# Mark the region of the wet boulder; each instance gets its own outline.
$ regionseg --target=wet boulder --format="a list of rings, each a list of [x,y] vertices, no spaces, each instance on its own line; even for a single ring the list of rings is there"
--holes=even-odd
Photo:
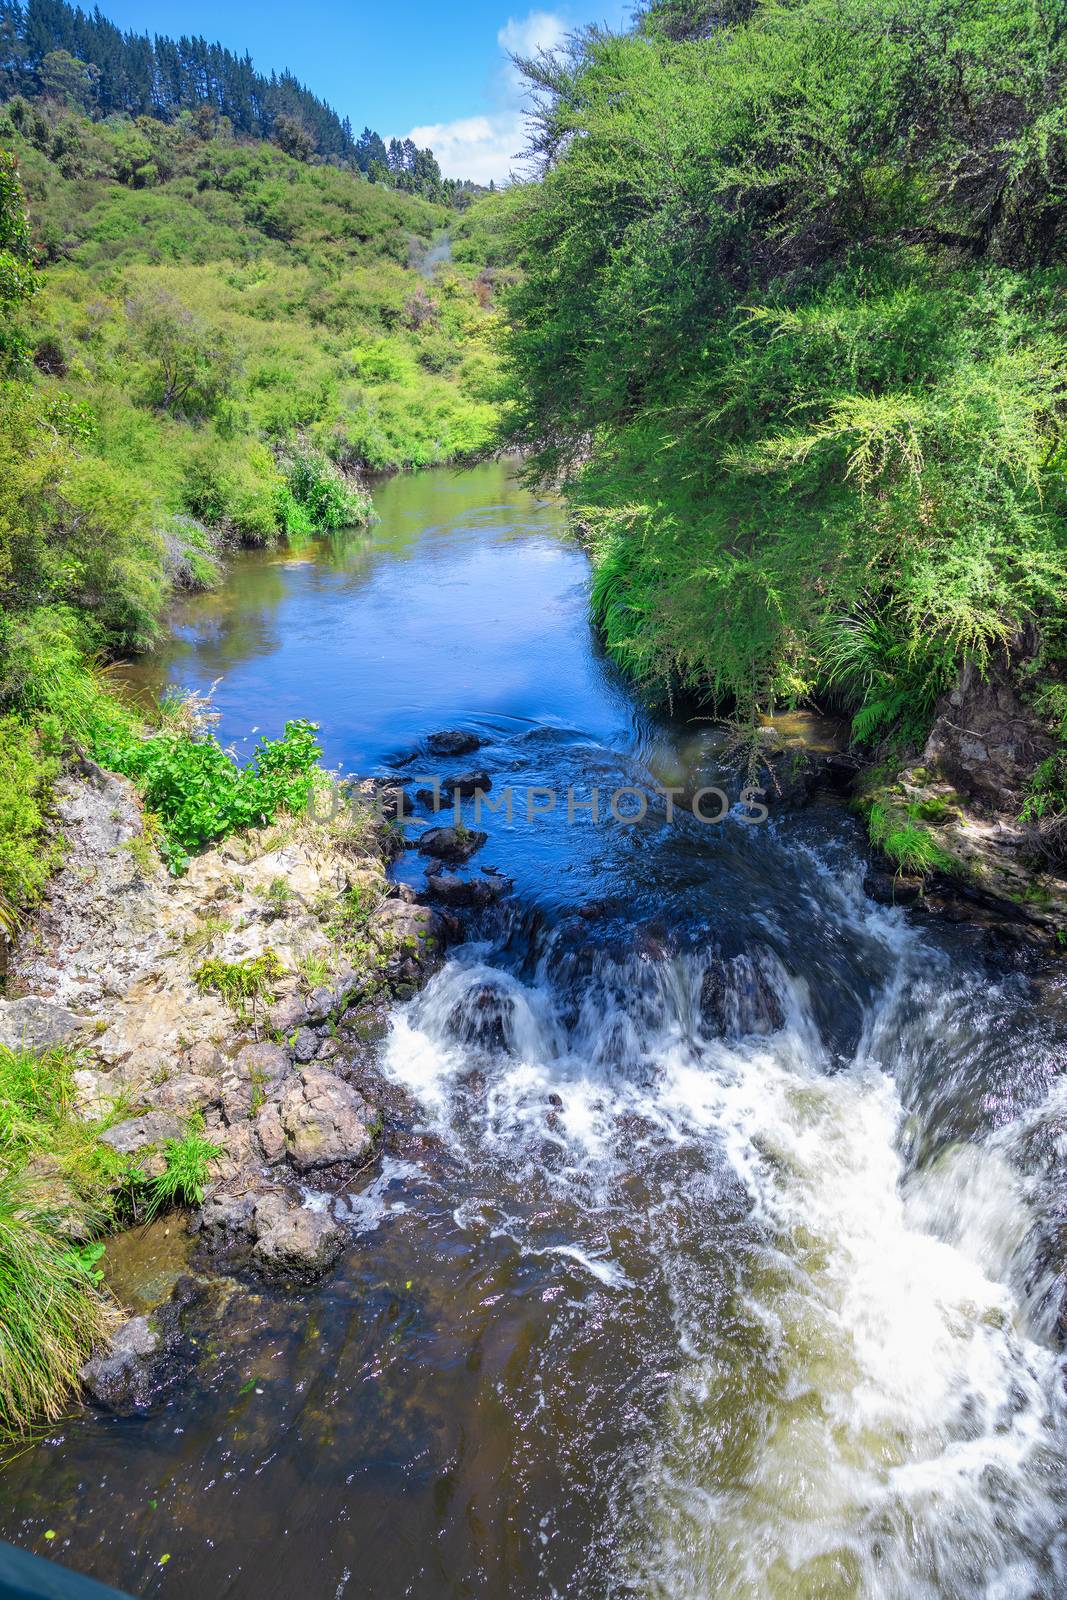
[[[449,1035],[460,1044],[495,1051],[508,1051],[513,1035],[514,1001],[511,995],[499,985],[486,982],[473,987],[450,1011],[446,1025]]]
[[[366,1160],[373,1150],[377,1118],[369,1105],[353,1087],[322,1067],[308,1066],[286,1091],[280,1103],[279,1112],[288,1157],[298,1171],[305,1172],[342,1163],[358,1163]]]
[[[223,1190],[209,1194],[191,1222],[194,1231],[204,1234],[213,1246],[251,1234],[256,1198],[255,1194],[246,1190],[236,1193]]]
[[[453,909],[483,909],[503,896],[510,887],[510,881],[499,874],[486,875],[475,879],[465,879],[454,873],[439,871],[426,874],[426,893],[441,903]]]
[[[734,1040],[754,1035],[761,1036],[776,1032],[784,1025],[784,1011],[780,1000],[764,969],[748,955],[741,955],[730,959],[714,958],[703,973],[699,1002],[703,1029],[707,1036]]]
[[[112,1410],[124,1411],[142,1408],[150,1401],[155,1385],[155,1366],[163,1341],[148,1316],[138,1315],[122,1323],[107,1344],[97,1349],[78,1373],[84,1385],[98,1403]]]
[[[432,754],[445,757],[457,756],[471,753],[478,749],[483,742],[479,736],[468,730],[458,729],[446,729],[431,734],[427,740],[427,749]]]
[[[283,1191],[275,1190],[260,1196],[255,1206],[253,1224],[256,1239],[252,1257],[259,1268],[270,1273],[307,1280],[318,1276],[335,1262],[344,1247],[345,1232],[328,1211],[297,1203]]]
[[[368,931],[377,951],[377,970],[380,978],[392,993],[398,993],[401,985],[410,985],[421,981],[438,962],[445,943],[445,931],[437,914],[429,907],[398,898],[388,900],[378,907],[370,920]]]
[[[422,854],[429,855],[447,863],[454,864],[466,862],[486,841],[488,836],[484,831],[460,829],[450,826],[443,826],[429,829],[418,838],[417,849]]]

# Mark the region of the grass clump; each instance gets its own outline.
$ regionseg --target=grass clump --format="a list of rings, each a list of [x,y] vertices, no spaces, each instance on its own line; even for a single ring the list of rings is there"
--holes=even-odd
[[[285,974],[285,968],[275,951],[268,949],[258,956],[235,962],[227,962],[215,957],[204,962],[194,972],[194,980],[201,993],[212,990],[221,995],[241,1021],[254,1020],[258,1007],[271,1005],[276,997],[276,981]]]
[[[330,965],[321,953],[312,951],[303,956],[298,963],[298,972],[302,985],[306,992],[310,993],[326,984],[330,975]]]
[[[954,872],[956,865],[931,834],[916,818],[919,807],[900,809],[885,801],[879,799],[871,805],[868,814],[868,832],[873,843],[880,848],[899,874],[925,877],[936,871]]]
[[[95,1346],[114,1326],[118,1313],[99,1286],[85,1256],[56,1235],[48,1210],[41,1211],[30,1188],[9,1172],[0,1177],[0,1439],[22,1436],[36,1420],[56,1420],[61,1414],[77,1382],[79,1369]]]
[[[164,1141],[162,1149],[165,1164],[163,1172],[148,1182],[145,1219],[150,1220],[162,1210],[177,1205],[193,1206],[202,1204],[210,1177],[210,1165],[222,1155],[222,1147],[207,1138],[202,1117],[198,1115],[188,1119],[181,1137]]]
[[[38,1052],[0,1048],[0,1438],[22,1434],[36,1420],[57,1418],[76,1382],[78,1368],[113,1325],[117,1313],[94,1267],[100,1251],[91,1236],[121,1217],[133,1175],[128,1161],[99,1140],[98,1134],[124,1113],[119,1105],[105,1118],[85,1120],[75,1114],[73,1077],[78,1057],[61,1048]]]

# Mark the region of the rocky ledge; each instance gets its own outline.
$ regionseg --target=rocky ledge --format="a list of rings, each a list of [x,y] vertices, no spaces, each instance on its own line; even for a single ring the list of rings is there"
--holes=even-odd
[[[138,795],[126,779],[101,773],[63,780],[56,804],[67,853],[39,916],[13,952],[5,1001],[0,999],[0,1043],[42,1048],[59,1042],[78,1045],[77,1104],[82,1115],[109,1118],[101,1138],[151,1176],[164,1170],[166,1141],[179,1138],[192,1117],[217,1149],[203,1206],[192,1220],[202,1259],[221,1251],[264,1273],[304,1280],[331,1265],[346,1237],[331,1213],[329,1195],[374,1160],[381,1123],[368,1066],[368,1046],[382,1033],[384,1004],[414,992],[441,958],[447,926],[439,915],[385,875],[398,838],[377,808],[345,805],[331,824],[291,819],[236,837],[194,859],[183,878],[169,877],[150,844]],[[147,1354],[148,1334],[134,1326],[89,1374],[97,1387],[129,1388],[124,1377]]]

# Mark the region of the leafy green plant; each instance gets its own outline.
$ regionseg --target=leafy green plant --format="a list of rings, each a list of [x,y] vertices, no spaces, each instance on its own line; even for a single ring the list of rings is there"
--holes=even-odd
[[[303,987],[310,992],[325,985],[330,975],[329,963],[320,952],[312,951],[304,955],[298,963],[298,971]]]

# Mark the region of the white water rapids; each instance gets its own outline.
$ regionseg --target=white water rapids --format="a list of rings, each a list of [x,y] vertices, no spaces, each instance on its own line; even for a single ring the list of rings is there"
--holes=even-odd
[[[1067,1593],[1063,1371],[1050,1326],[1057,1309],[1039,1256],[1036,1183],[1015,1156],[1038,1127],[1058,1160],[1064,1153],[1057,1096],[969,1140],[940,1140],[920,1162],[923,1111],[904,1108],[930,1057],[983,1003],[975,978],[954,976],[899,914],[872,907],[854,882],[822,869],[822,889],[870,952],[876,974],[857,1046],[845,1060],[824,1044],[806,979],[762,948],[720,965],[719,1004],[711,1025],[701,998],[707,958],[700,950],[639,956],[602,953],[576,970],[550,941],[523,977],[502,969],[487,946],[465,948],[395,1020],[385,1066],[487,1196],[457,1220],[472,1229],[503,1231],[531,1255],[562,1254],[616,1298],[616,1317],[633,1318],[653,1278],[670,1306],[668,1386],[642,1425],[642,1448],[616,1464],[609,1592],[677,1600],[1027,1600]]]

